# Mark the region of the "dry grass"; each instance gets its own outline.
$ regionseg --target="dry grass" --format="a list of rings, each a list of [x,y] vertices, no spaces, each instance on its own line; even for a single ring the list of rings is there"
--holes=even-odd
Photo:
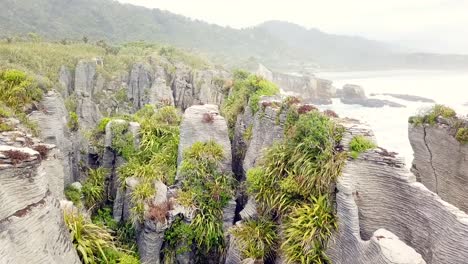
[[[165,202],[160,204],[155,205],[157,204],[150,203],[148,212],[147,213],[147,219],[157,222],[161,223],[165,223],[167,219],[169,211],[172,210],[173,206],[172,202],[168,201]]]
[[[298,113],[300,114],[304,114],[312,111],[316,111],[319,109],[315,107],[316,106],[305,104],[307,105],[303,105],[298,108]]]
[[[212,113],[204,113],[202,118],[202,122],[208,124],[212,124],[214,121],[214,117]]]
[[[43,145],[37,145],[32,148],[37,151],[38,152],[39,152],[41,160],[42,159],[46,159],[49,152],[49,150],[47,146]]]
[[[6,157],[10,159],[13,165],[16,165],[30,158],[30,155],[27,153],[21,151],[15,150],[9,150],[3,152],[6,156]]]
[[[335,118],[339,118],[338,114],[335,112],[331,110],[326,110],[323,112],[326,116]]]

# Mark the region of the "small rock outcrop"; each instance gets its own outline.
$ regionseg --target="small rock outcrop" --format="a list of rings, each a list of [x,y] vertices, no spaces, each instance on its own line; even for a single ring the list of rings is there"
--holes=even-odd
[[[432,99],[427,98],[419,96],[404,94],[387,93],[383,93],[382,95],[389,96],[399,99],[407,101],[415,102],[434,103],[436,102]]]
[[[367,107],[382,107],[386,106],[393,107],[405,107],[405,106],[388,100],[384,100],[369,98],[365,95],[364,89],[360,86],[351,84],[347,84],[342,87],[344,88],[336,90],[336,96],[340,99],[342,103],[347,104],[356,104],[361,105]]]
[[[218,105],[194,105],[187,109],[184,114],[180,128],[180,140],[178,154],[178,166],[182,162],[184,150],[190,147],[196,142],[214,141],[222,146],[225,154],[225,158],[222,164],[224,172],[231,173],[232,171],[232,159],[230,154],[231,152],[231,144],[228,135],[228,130],[226,121],[219,113]]]
[[[75,181],[74,176],[76,170],[75,166],[77,157],[74,153],[73,148],[73,144],[69,130],[67,126],[67,118],[68,114],[61,96],[57,93],[53,92],[48,92],[41,102],[43,110],[41,111],[35,111],[31,113],[30,118],[37,123],[40,133],[40,137],[46,144],[52,144],[57,146],[57,157],[63,165],[59,167],[63,169],[61,173],[62,179],[56,184],[61,185],[62,193],[65,186]]]
[[[2,263],[81,263],[70,239],[70,235],[65,225],[59,203],[54,195],[60,192],[56,187],[57,182],[54,173],[64,174],[60,163],[53,153],[55,146],[46,144],[20,131],[2,132],[0,138],[0,201],[0,259]],[[63,184],[61,191],[63,197]]]
[[[468,145],[460,142],[455,138],[456,131],[455,124],[438,122],[434,125],[426,124],[415,125],[409,124],[409,139],[414,151],[414,158],[412,167],[412,171],[416,176],[417,180],[423,184],[430,190],[437,194],[444,200],[454,205],[465,212],[468,212]]]

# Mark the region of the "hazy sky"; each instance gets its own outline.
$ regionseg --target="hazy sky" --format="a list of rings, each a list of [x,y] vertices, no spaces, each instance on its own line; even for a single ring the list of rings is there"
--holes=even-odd
[[[142,0],[120,0],[118,1],[167,10],[171,12],[217,24],[237,28],[253,26],[267,20],[282,20],[296,23],[309,28],[314,27],[326,32],[339,34],[358,35],[377,40],[387,41],[397,45],[418,50],[436,52],[468,53],[468,0],[286,0]]]

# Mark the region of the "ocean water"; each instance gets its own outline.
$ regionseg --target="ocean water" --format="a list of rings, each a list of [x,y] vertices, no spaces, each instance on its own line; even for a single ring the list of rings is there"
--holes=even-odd
[[[413,102],[402,100],[389,96],[370,96],[371,94],[390,93],[415,95],[433,99],[438,103],[447,105],[455,109],[459,116],[466,116],[468,112],[468,71],[433,71],[400,70],[396,71],[374,71],[352,72],[327,72],[317,73],[316,76],[333,81],[333,86],[340,89],[345,84],[356,84],[363,87],[368,97],[372,98],[385,99],[405,105],[405,108],[392,108],[388,107],[378,108],[369,108],[356,105],[346,105],[341,103],[339,99],[333,99],[333,104],[321,108],[333,110],[342,117],[348,117],[358,119],[368,124],[373,129],[379,145],[404,157],[407,166],[410,167],[413,159],[413,151],[408,140],[408,118],[426,108],[432,107],[432,103]]]

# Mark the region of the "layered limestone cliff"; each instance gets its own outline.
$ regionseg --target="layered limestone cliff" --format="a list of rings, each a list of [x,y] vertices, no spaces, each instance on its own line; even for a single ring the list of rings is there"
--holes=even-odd
[[[450,120],[439,119],[435,124],[418,124],[420,125],[409,124],[409,139],[414,151],[414,159],[412,167],[412,171],[416,176],[417,180],[426,186],[428,189],[437,194],[444,200],[454,205],[465,212],[468,212],[468,145],[458,141],[455,137],[458,127],[463,123],[467,123],[467,121],[458,119]]]
[[[468,216],[452,205],[447,203],[420,183],[416,182],[414,175],[409,172],[400,158],[396,158],[395,154],[379,148],[362,154],[355,160],[349,160],[337,184],[337,207],[340,225],[340,229],[332,241],[329,251],[332,258],[336,263],[425,263],[416,255],[420,254],[426,263],[464,263],[468,257],[466,249],[468,245],[465,237],[468,233]],[[387,237],[386,235],[379,235],[375,232],[384,228],[409,246],[403,252],[396,243],[394,249],[401,254],[407,254],[415,262],[379,262],[381,257],[390,261],[387,246],[380,246],[383,256],[375,258],[373,250],[375,243]],[[355,122],[344,122],[349,135],[363,135],[372,137],[372,133],[369,129]],[[351,136],[347,135],[344,140],[344,145],[349,141]],[[361,240],[374,242],[370,244]],[[351,258],[355,262],[349,262]]]
[[[54,145],[45,144],[21,131],[17,130],[10,132],[1,132],[0,137],[0,256],[0,263],[81,263],[72,244],[69,233],[65,226],[60,205],[56,197],[63,197],[63,170],[61,162],[56,158],[57,152]]]
[[[331,99],[335,92],[332,86],[332,82],[324,79],[317,78],[312,75],[295,75],[273,72],[268,69],[264,66],[260,64],[256,72],[256,74],[278,85],[281,89],[281,90],[287,94],[301,97],[305,102],[317,104],[331,104]]]

